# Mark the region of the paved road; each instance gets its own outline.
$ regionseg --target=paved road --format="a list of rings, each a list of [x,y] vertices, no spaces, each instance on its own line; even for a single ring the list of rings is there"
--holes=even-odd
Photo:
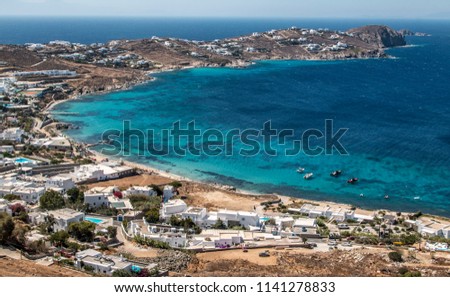
[[[17,260],[21,259],[21,254],[13,249],[11,249],[6,247],[0,246],[0,256],[6,256],[13,259],[17,259]]]

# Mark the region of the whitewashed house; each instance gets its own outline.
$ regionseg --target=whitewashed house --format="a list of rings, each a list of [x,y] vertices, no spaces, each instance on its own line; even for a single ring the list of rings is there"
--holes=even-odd
[[[114,271],[119,270],[131,271],[132,267],[132,263],[128,262],[128,260],[121,256],[119,257],[110,255],[106,256],[94,250],[87,250],[76,253],[75,257],[76,259],[75,265],[79,270],[83,267],[91,267],[94,273],[108,275],[112,275]]]
[[[67,231],[68,228],[71,223],[79,222],[83,221],[85,216],[84,213],[80,212],[71,209],[65,208],[67,209],[53,210],[55,211],[50,211],[49,210],[48,215],[54,216],[55,222],[53,226],[55,232],[60,231]]]
[[[190,207],[188,209],[184,211],[181,215],[183,219],[185,219],[190,218],[195,224],[199,226],[203,226],[204,224],[205,219],[207,215],[207,211],[206,208]]]
[[[64,190],[64,194],[66,191],[75,187],[75,184],[71,177],[67,176],[55,176],[47,179],[45,185],[46,188],[61,188]]]
[[[176,193],[176,189],[171,185],[166,185],[163,190],[163,195],[164,201],[168,201],[170,199],[175,196]]]
[[[161,218],[168,220],[173,215],[180,215],[187,210],[187,205],[183,200],[179,199],[175,199],[169,201],[165,203],[163,203],[161,210]]]
[[[239,225],[247,228],[250,226],[258,226],[259,224],[260,219],[258,214],[253,212],[236,211],[224,210],[219,210],[217,213],[217,218],[221,220],[228,226],[232,226],[236,225],[239,226]]]
[[[145,186],[132,186],[123,192],[123,194],[125,197],[131,195],[143,195],[150,196],[152,197],[157,196],[157,192],[151,187]]]
[[[25,134],[25,131],[18,127],[12,127],[14,128],[9,128],[4,130],[1,132],[0,133],[0,140],[6,141],[21,142],[22,136],[23,135]]]
[[[104,206],[109,206],[109,196],[111,196],[111,194],[107,192],[103,191],[98,191],[94,188],[84,193],[84,204],[86,204],[93,208],[96,208]]]
[[[10,192],[12,193],[11,194],[19,196],[22,200],[30,204],[36,204],[39,200],[41,196],[45,193],[45,188],[43,187],[23,187],[19,188],[16,188]]]

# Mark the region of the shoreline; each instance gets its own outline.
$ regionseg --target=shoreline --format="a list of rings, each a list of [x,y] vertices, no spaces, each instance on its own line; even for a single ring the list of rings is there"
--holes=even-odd
[[[150,165],[145,165],[137,162],[125,160],[119,156],[113,157],[104,155],[90,148],[86,148],[87,151],[97,158],[118,161],[121,159],[125,165],[139,169],[145,172],[174,180],[195,183],[211,187],[220,190],[224,190],[227,185],[216,183],[209,183],[204,181],[192,179],[187,177],[167,172],[167,171],[155,168]],[[361,207],[350,203],[344,203],[328,200],[326,197],[318,200],[296,196],[288,196],[277,193],[263,193],[255,191],[241,190],[243,189],[236,188],[234,193],[256,197],[257,196],[261,196],[272,195],[283,200],[283,202],[288,201],[291,199],[297,199],[308,203],[322,205],[332,205],[344,208],[355,208],[367,212],[376,212],[380,211],[399,212],[413,214],[413,212],[384,208]],[[92,96],[106,94],[128,90],[140,85],[151,83],[157,79],[152,76],[150,80],[137,82],[126,88],[121,88],[107,91],[95,92],[84,95],[53,102],[46,108],[45,112],[50,116],[54,107],[65,102],[75,100],[82,100],[84,96]],[[198,68],[224,68],[224,67],[205,67],[201,66],[197,67],[188,66],[186,67],[181,67],[176,69],[172,68],[149,72],[146,75],[176,71],[180,71]],[[77,141],[70,137],[62,131],[59,132],[67,138],[73,143],[84,146],[87,145],[95,145]],[[446,217],[432,214],[425,213],[427,216],[441,218],[448,220],[450,217]],[[303,60],[273,60],[266,60],[269,61],[305,61]],[[267,61],[265,60],[261,60],[259,61],[252,61],[255,63]],[[224,66],[227,68],[234,68],[236,67]],[[57,123],[61,121],[54,119]],[[384,59],[382,58],[372,58],[375,59]],[[320,60],[325,62],[325,60]]]
[[[120,158],[106,156],[92,149],[88,149],[88,152],[91,153],[97,162],[106,159],[110,161],[122,161],[124,165],[139,169],[153,176],[153,174],[176,181],[193,183],[206,186],[220,191],[224,191],[232,194],[243,195],[250,199],[253,198],[267,196],[273,196],[281,200],[283,204],[288,204],[292,200],[297,200],[306,203],[323,207],[325,206],[329,206],[346,209],[351,209],[353,208],[361,213],[368,214],[383,211],[394,213],[399,211],[391,209],[381,209],[360,207],[352,204],[337,202],[324,199],[325,200],[315,200],[303,197],[289,196],[277,193],[262,193],[260,192],[243,190],[238,188],[234,191],[230,191],[226,189],[227,185],[215,183],[210,183],[185,177],[175,174],[169,173],[163,170],[157,169],[150,165],[146,165],[131,161],[127,161]],[[427,216],[449,220],[450,218],[438,216],[430,214],[423,214]],[[404,214],[414,214],[411,212],[400,211]]]

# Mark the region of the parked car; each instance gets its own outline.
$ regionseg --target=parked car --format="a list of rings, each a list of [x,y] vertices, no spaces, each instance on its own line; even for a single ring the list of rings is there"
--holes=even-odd
[[[348,242],[344,242],[343,241],[342,246],[352,247],[352,243],[347,241]]]

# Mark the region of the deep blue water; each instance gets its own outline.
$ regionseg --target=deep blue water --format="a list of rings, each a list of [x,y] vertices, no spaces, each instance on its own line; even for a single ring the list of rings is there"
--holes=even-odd
[[[342,19],[333,20],[327,19],[271,19],[217,18],[213,19],[203,18],[199,19],[193,18],[126,18],[90,17],[86,18],[76,17],[66,17],[62,18],[52,17],[47,18],[29,17],[10,17],[0,16],[0,44],[22,44],[30,42],[46,43],[53,40],[66,40],[83,43],[104,42],[115,39],[128,39],[149,38],[153,36],[186,38],[196,40],[213,40],[219,38],[233,37],[251,33],[294,26],[312,28],[329,28],[339,30],[343,30],[368,24],[388,24],[398,29],[408,28],[412,30],[418,30],[425,27],[437,32],[438,31],[448,34],[445,28],[449,26],[449,21],[424,21],[412,20],[408,21],[367,19],[346,20]]]
[[[173,122],[180,120],[183,126],[193,119],[201,129],[215,128],[226,132],[233,128],[260,128],[264,122],[271,120],[274,127],[281,129],[294,129],[299,133],[309,128],[323,129],[325,119],[333,119],[335,128],[349,128],[341,140],[350,155],[344,156],[337,154],[329,155],[288,157],[280,153],[276,158],[262,153],[254,157],[238,156],[178,156],[174,154],[164,157],[138,156],[138,146],[133,147],[129,159],[200,180],[231,184],[243,189],[267,193],[276,193],[321,200],[332,200],[369,208],[384,208],[409,211],[420,211],[450,217],[450,184],[448,171],[450,163],[450,34],[449,23],[393,23],[396,29],[407,28],[432,33],[432,37],[412,37],[407,40],[414,47],[398,48],[388,51],[395,59],[313,62],[295,61],[261,62],[246,69],[196,69],[160,74],[154,82],[126,91],[86,97],[82,100],[59,105],[58,110],[78,112],[76,116],[58,116],[59,119],[79,125],[81,129],[68,131],[69,135],[79,140],[93,143],[98,141],[102,132],[112,128],[121,129],[123,120],[131,120],[133,128],[157,130],[170,127]],[[209,39],[255,31],[255,23],[236,29],[226,28],[213,22],[205,34],[185,27],[178,36]],[[294,171],[299,166],[305,167],[307,172],[314,172],[316,178],[307,181]],[[321,25],[316,27],[352,27],[349,22],[330,22]],[[331,178],[329,172],[340,168],[344,172],[341,178]],[[354,185],[347,184],[346,179],[359,176],[360,182]],[[284,23],[279,26],[272,22],[268,27],[284,27],[300,23]],[[383,198],[388,193],[390,200]]]

